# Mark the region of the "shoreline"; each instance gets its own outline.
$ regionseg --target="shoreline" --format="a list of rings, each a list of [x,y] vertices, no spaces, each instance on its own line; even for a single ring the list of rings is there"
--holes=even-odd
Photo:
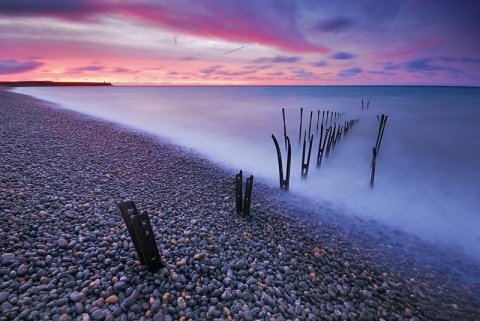
[[[112,86],[112,83],[102,82],[67,82],[61,81],[63,82],[53,81],[9,81],[5,82],[0,82],[0,87],[14,88],[19,87],[46,87],[79,86]]]
[[[476,320],[480,314],[480,287],[478,273],[465,280],[450,266],[457,266],[462,275],[479,264],[466,261],[458,263],[456,253],[439,253],[414,237],[387,229],[383,231],[370,222],[347,218],[325,209],[298,209],[295,198],[256,182],[253,187],[251,219],[243,219],[234,212],[234,175],[190,151],[95,118],[52,107],[46,102],[8,91],[0,91],[2,149],[5,154],[0,162],[3,168],[0,180],[0,249],[0,275],[4,279],[0,292],[0,308],[7,319],[38,312],[37,317],[80,319],[88,314],[91,319],[113,319],[133,313],[139,318],[158,320],[171,318],[200,319],[302,319],[354,317],[359,320],[373,318],[419,320]],[[140,211],[148,210],[159,249],[169,266],[152,275],[140,265],[115,203],[133,199]],[[424,255],[415,259],[415,253]]]

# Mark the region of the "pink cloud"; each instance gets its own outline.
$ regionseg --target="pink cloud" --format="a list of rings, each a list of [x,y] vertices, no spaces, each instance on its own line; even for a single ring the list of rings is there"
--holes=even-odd
[[[328,48],[308,42],[297,26],[297,6],[296,2],[285,0],[255,1],[240,1],[206,0],[201,2],[185,0],[162,2],[124,2],[81,0],[45,0],[41,2],[32,0],[1,1],[0,6],[0,15],[29,16],[50,16],[70,20],[87,20],[98,14],[121,14],[142,20],[152,25],[195,36],[217,38],[232,41],[239,41],[275,47],[286,51],[299,53],[308,52],[325,53],[329,52]]]
[[[232,41],[240,41],[276,47],[291,52],[309,52],[326,53],[330,51],[324,47],[308,42],[298,28],[295,15],[296,11],[295,3],[288,1],[242,1],[236,2],[213,0],[197,2],[190,2],[184,6],[174,2],[159,4],[150,3],[140,4],[126,8],[125,13],[136,16],[162,26],[197,36],[214,37]]]

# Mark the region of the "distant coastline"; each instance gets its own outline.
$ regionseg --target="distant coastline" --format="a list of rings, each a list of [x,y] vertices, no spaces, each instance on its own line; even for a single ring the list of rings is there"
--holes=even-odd
[[[13,81],[11,82],[0,82],[0,86],[9,87],[36,87],[57,86],[112,86],[112,83],[102,82],[65,82],[43,81]]]

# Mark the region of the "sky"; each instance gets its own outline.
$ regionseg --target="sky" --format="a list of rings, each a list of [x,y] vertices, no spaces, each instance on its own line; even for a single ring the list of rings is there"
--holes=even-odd
[[[0,81],[44,80],[63,81],[106,81],[114,84],[139,85],[159,84],[186,85],[452,85],[480,86],[480,0],[253,0],[60,0],[0,0]]]

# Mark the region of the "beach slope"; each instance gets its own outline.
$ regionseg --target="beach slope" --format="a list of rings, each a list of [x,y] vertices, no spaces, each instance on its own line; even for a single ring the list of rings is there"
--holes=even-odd
[[[87,116],[66,110],[28,96],[0,90],[0,320],[215,320],[480,320],[480,286],[448,268],[454,260],[448,253],[434,254],[427,260],[410,253],[429,247],[407,235],[401,236],[409,245],[395,252],[387,228],[376,237],[362,231],[373,228],[366,222],[349,221],[337,213],[318,213],[319,209],[295,206],[295,196],[283,193],[257,182],[253,187],[251,218],[243,218],[235,213],[235,175],[194,153],[157,138]],[[167,265],[156,273],[150,273],[139,261],[116,204],[125,200],[133,200],[140,211],[148,211],[162,258]],[[479,267],[466,261],[455,264],[467,270]]]

